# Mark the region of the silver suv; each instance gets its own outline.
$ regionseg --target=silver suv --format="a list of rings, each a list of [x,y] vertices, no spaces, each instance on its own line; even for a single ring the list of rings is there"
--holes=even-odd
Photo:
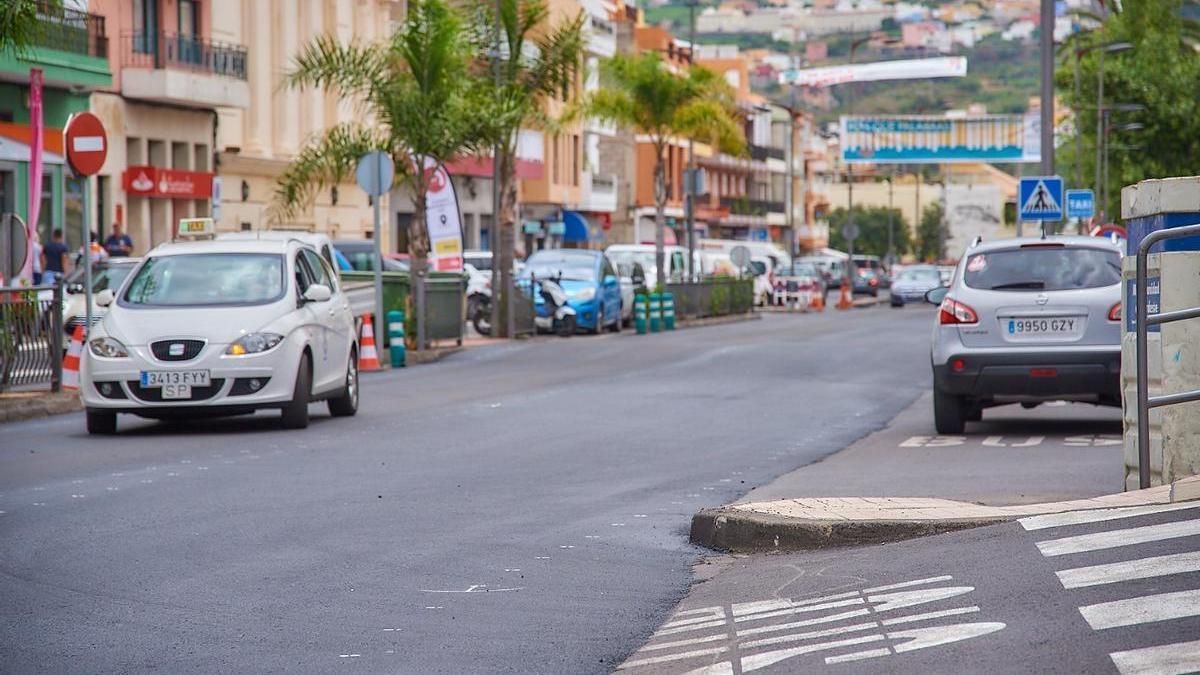
[[[935,425],[939,434],[961,434],[967,421],[979,421],[985,408],[1016,402],[1030,409],[1043,401],[1064,400],[1119,406],[1121,282],[1120,250],[1108,239],[1064,236],[1041,239],[1023,238],[975,244],[967,250],[955,270],[950,285],[927,292],[926,300],[940,306],[933,334],[932,355]]]

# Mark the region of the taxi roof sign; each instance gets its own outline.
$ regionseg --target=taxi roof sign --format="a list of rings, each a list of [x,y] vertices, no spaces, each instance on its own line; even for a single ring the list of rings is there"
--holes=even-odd
[[[177,236],[182,237],[190,237],[213,236],[215,233],[214,219],[206,217],[204,218],[183,218],[179,220],[177,232]]]

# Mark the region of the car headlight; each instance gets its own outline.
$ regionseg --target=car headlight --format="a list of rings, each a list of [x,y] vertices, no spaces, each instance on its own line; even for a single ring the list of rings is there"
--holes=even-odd
[[[114,338],[108,337],[99,337],[89,341],[89,348],[92,354],[99,357],[108,358],[125,358],[129,355],[127,350],[123,344]]]
[[[574,299],[581,301],[588,301],[594,298],[596,294],[596,289],[593,287],[585,287],[575,292]]]
[[[277,346],[285,337],[278,334],[261,332],[247,334],[232,342],[224,353],[228,355],[237,356],[262,353],[270,350]]]

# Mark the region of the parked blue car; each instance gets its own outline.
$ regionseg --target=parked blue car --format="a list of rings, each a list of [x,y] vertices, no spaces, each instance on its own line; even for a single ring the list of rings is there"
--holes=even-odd
[[[568,304],[577,312],[576,325],[597,334],[604,328],[620,331],[622,303],[619,280],[610,262],[602,252],[582,249],[555,249],[538,251],[527,259],[520,278],[527,284],[532,275],[540,279],[551,278],[557,281],[568,296]],[[542,303],[540,296],[535,302]]]

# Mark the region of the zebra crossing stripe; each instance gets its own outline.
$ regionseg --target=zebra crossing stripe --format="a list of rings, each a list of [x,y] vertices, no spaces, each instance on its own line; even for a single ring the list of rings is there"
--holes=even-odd
[[[1156,504],[1128,507],[1078,511],[1041,515],[1019,519],[1020,524],[1028,531],[1064,526],[1101,522],[1131,517],[1195,508],[1200,508],[1200,501],[1169,504]]]
[[[1094,630],[1098,630],[1175,619],[1200,615],[1200,590],[1188,590],[1144,596],[1080,607],[1079,610],[1083,617]]]
[[[1064,570],[1056,572],[1064,588],[1070,589],[1191,572],[1200,571],[1200,551],[1197,551],[1132,560]]]
[[[1200,641],[1192,641],[1112,653],[1110,656],[1121,675],[1178,675],[1200,672]]]
[[[1107,549],[1200,534],[1200,519],[1188,520],[1081,535],[1037,542],[1037,546],[1042,555],[1046,557]]]

